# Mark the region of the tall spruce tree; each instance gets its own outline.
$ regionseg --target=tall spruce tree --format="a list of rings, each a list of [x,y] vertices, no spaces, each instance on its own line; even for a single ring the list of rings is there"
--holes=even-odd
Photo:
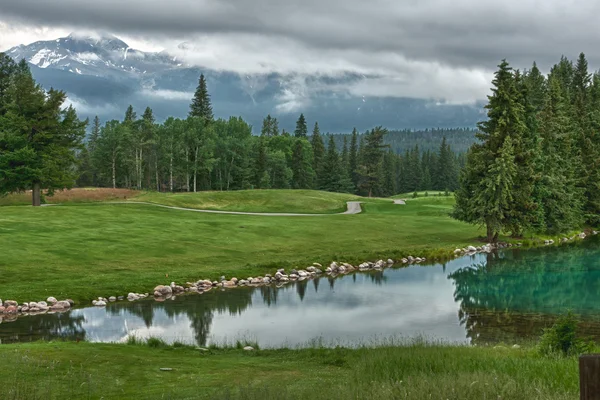
[[[571,134],[572,126],[569,115],[569,103],[558,76],[551,74],[548,80],[548,88],[545,104],[539,116],[539,125],[541,139],[540,150],[540,160],[538,167],[541,178],[538,193],[536,198],[543,213],[542,227],[538,230],[556,234],[579,227],[583,221],[582,200],[574,179],[576,171],[569,161],[573,145],[573,138]]]
[[[358,183],[358,176],[357,172],[358,166],[358,133],[356,129],[357,128],[353,128],[349,152],[349,164],[348,162],[349,171],[348,171],[354,186],[356,187]]]
[[[313,153],[313,169],[316,175],[319,176],[321,175],[322,167],[325,155],[325,148],[322,136],[321,136],[319,127],[318,122],[315,122],[314,128],[312,133],[311,142]]]
[[[295,189],[311,189],[314,184],[314,173],[312,165],[312,149],[310,144],[307,140],[301,139],[296,139],[294,144],[292,156],[293,187]]]
[[[527,216],[517,214],[516,210],[520,208],[518,203],[521,199],[519,189],[515,190],[514,185],[518,172],[516,159],[516,147],[521,151],[522,137],[527,128],[524,121],[524,112],[513,71],[504,59],[500,64],[493,81],[492,95],[488,96],[489,102],[486,106],[488,113],[488,120],[479,124],[480,133],[476,136],[482,141],[473,145],[470,151],[466,166],[461,177],[461,187],[456,193],[454,217],[465,222],[482,225],[486,227],[488,241],[495,242],[501,232],[507,229],[524,230]]]
[[[5,54],[0,52],[0,117],[6,113],[8,105],[11,99],[9,91],[13,75],[16,71],[16,66],[12,58]]]
[[[25,60],[22,60],[16,69],[7,92],[9,100],[6,105],[6,112],[0,119],[0,195],[16,191],[32,190],[32,206],[40,206],[42,199],[42,189],[46,189],[46,194],[51,195],[58,189],[71,188],[77,177],[75,168],[77,161],[76,151],[81,149],[87,123],[79,120],[73,107],[62,108],[67,96],[64,92],[51,89],[46,92],[34,80]]]
[[[294,134],[296,138],[306,138],[308,132],[307,123],[304,115],[301,113],[296,123],[296,130],[295,128]]]
[[[200,74],[199,83],[195,92],[194,97],[190,106],[189,117],[198,117],[202,119],[205,125],[206,125],[213,121],[214,117],[209,93],[208,94],[207,83],[204,74]]]
[[[371,197],[375,191],[379,190],[378,186],[381,184],[380,180],[382,175],[381,173],[383,157],[383,149],[387,147],[384,143],[384,136],[388,133],[387,129],[378,126],[364,136],[365,141],[363,146],[359,169],[358,168],[359,178],[359,189],[365,194]]]

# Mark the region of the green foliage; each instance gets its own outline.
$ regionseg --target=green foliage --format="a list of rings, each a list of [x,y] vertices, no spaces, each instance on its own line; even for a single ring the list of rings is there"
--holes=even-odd
[[[545,329],[538,346],[541,354],[546,355],[553,355],[557,354],[567,356],[579,355],[591,351],[593,344],[578,337],[577,332],[577,319],[570,310],[567,314],[560,316],[552,327]]]

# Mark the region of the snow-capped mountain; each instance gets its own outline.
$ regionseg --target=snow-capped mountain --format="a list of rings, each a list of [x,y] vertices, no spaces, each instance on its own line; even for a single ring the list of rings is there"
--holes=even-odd
[[[354,127],[363,130],[379,125],[395,128],[411,128],[473,126],[481,117],[481,107],[444,105],[440,106],[428,101],[408,98],[366,98],[331,89],[366,78],[361,75],[349,73],[341,77],[287,75],[271,74],[249,76],[225,71],[214,71],[189,65],[164,51],[157,53],[139,51],[130,47],[117,37],[105,34],[94,37],[75,34],[49,41],[41,41],[8,49],[6,53],[17,61],[24,58],[29,62],[35,79],[46,88],[53,87],[66,91],[81,116],[88,117],[99,115],[103,120],[122,117],[128,104],[133,104],[140,114],[146,106],[152,107],[158,120],[171,116],[182,117],[186,115],[200,72],[205,73],[216,117],[242,116],[258,130],[263,117],[270,114],[279,118],[281,127],[291,130],[300,112],[304,112],[310,122],[318,120],[323,131],[342,132],[349,131]],[[182,43],[178,50],[193,50],[193,44]]]

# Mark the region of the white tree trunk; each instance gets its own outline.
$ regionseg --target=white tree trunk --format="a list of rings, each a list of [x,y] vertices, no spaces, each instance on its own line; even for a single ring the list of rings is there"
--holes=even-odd
[[[187,148],[185,149],[186,167],[186,191],[189,192],[190,192],[190,183],[189,164],[189,149]]]
[[[117,188],[116,187],[116,158],[114,154],[113,153],[112,162],[112,181],[113,189]]]
[[[170,192],[173,192],[174,187],[173,180],[173,155],[171,152],[170,161],[170,168],[169,166],[170,172]]]
[[[139,168],[138,179],[138,189],[140,189],[141,191],[142,185],[142,166],[143,152],[142,148],[140,148],[139,163],[138,170]]]
[[[194,169],[194,176],[193,191],[196,192],[197,192],[197,179],[198,161],[198,147],[196,147],[195,150]]]

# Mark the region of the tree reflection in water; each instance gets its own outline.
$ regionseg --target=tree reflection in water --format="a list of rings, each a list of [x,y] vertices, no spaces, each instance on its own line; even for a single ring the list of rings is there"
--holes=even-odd
[[[458,314],[460,323],[466,327],[468,337],[475,343],[513,342],[525,339],[537,339],[545,327],[551,326],[558,315],[570,309],[579,316],[581,334],[600,340],[600,304],[597,300],[600,295],[600,261],[597,256],[598,240],[591,240],[583,246],[567,246],[563,249],[541,249],[524,252],[519,250],[507,251],[499,254],[489,254],[485,263],[476,264],[456,270],[447,277],[453,281],[455,286],[454,297],[460,306]]]

